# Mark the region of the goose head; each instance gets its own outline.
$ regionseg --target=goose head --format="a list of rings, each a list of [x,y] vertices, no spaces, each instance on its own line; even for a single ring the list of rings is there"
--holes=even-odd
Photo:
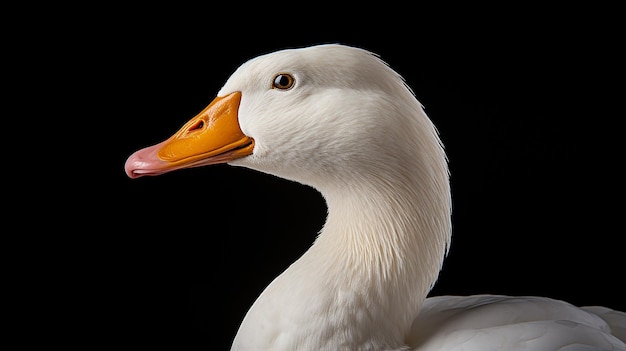
[[[241,65],[221,88],[213,102],[166,141],[133,154],[126,163],[126,172],[132,178],[166,173],[177,169],[221,163],[243,166],[309,185],[321,190],[328,185],[344,185],[355,177],[361,178],[374,174],[407,172],[406,177],[415,177],[416,168],[428,170],[427,161],[441,161],[445,158],[434,128],[402,78],[378,57],[362,49],[340,45],[329,44],[299,49],[289,49],[257,57]]]
[[[221,163],[246,167],[311,186],[321,192],[328,206],[328,216],[324,227],[309,251],[271,284],[250,309],[237,335],[233,348],[288,349],[330,349],[340,344],[355,349],[374,349],[401,347],[420,306],[436,279],[450,241],[450,194],[446,157],[436,129],[401,76],[376,55],[363,49],[337,44],[326,44],[303,48],[282,50],[253,58],[237,68],[207,107],[167,140],[136,152],[127,159],[125,170],[130,178],[162,174],[179,169]],[[286,340],[275,335],[290,335]]]

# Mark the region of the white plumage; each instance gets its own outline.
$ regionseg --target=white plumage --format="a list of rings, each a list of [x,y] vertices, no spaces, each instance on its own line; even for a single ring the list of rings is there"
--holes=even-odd
[[[426,297],[437,278],[450,243],[451,233],[451,202],[446,155],[435,128],[402,78],[374,54],[355,47],[331,44],[281,51],[257,57],[240,66],[218,93],[215,101],[167,141],[135,152],[126,162],[126,171],[130,177],[160,174],[182,168],[224,163],[250,168],[309,185],[320,191],[328,206],[328,219],[310,249],[267,287],[247,313],[233,342],[233,350],[626,350],[626,314],[601,307],[579,308],[565,302],[539,297],[510,297],[489,295]]]

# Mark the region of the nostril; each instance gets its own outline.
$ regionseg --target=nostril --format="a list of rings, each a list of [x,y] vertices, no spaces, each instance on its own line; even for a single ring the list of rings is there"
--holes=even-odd
[[[197,124],[195,124],[188,129],[188,132],[192,132],[196,130],[202,129],[204,126],[204,121],[200,120],[195,123]]]

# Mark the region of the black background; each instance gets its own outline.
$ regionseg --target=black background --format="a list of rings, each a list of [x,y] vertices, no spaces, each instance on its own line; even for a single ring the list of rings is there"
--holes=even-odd
[[[432,295],[481,293],[548,296],[581,305],[602,305],[626,311],[624,301],[621,199],[617,194],[621,156],[608,157],[610,136],[623,112],[611,107],[614,64],[613,22],[604,11],[589,13],[584,8],[548,13],[542,10],[496,9],[479,17],[459,11],[439,13],[437,19],[415,9],[387,8],[367,16],[330,9],[307,17],[290,6],[259,13],[231,3],[231,7],[206,9],[126,8],[84,11],[80,20],[59,25],[61,31],[41,32],[37,40],[55,45],[36,68],[50,75],[49,85],[64,81],[63,93],[47,110],[74,116],[61,143],[72,159],[60,161],[48,201],[75,204],[47,223],[69,234],[46,239],[41,244],[60,248],[37,271],[55,282],[45,290],[63,298],[61,303],[46,299],[58,311],[76,311],[75,318],[88,345],[115,345],[185,349],[227,349],[244,314],[266,285],[309,247],[324,222],[326,208],[320,195],[313,189],[250,170],[221,165],[132,180],[123,171],[125,159],[135,150],[164,140],[209,103],[232,72],[247,59],[279,49],[325,43],[340,43],[362,47],[377,53],[405,78],[438,128],[449,154],[454,206],[452,247]],[[31,100],[47,94],[42,87],[36,86]],[[36,205],[45,208],[45,199]]]

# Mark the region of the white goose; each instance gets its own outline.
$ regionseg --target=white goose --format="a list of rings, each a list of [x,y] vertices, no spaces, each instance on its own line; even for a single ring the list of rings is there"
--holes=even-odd
[[[332,44],[280,51],[257,57],[240,66],[227,81],[211,104],[166,141],[135,152],[125,163],[126,172],[130,178],[167,173],[177,169],[221,163],[247,167],[312,186],[321,192],[327,202],[328,212],[326,223],[310,249],[272,282],[258,298],[245,317],[234,340],[232,350],[626,350],[626,313],[600,307],[579,308],[565,302],[539,297],[514,297],[487,295],[426,297],[439,275],[451,239],[451,200],[446,156],[435,128],[402,78],[375,55],[360,48]]]

